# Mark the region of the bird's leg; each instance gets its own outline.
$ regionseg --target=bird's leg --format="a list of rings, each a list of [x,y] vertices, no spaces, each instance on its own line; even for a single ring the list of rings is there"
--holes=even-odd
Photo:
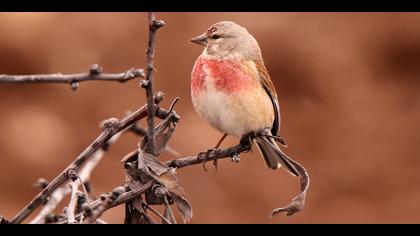
[[[218,142],[214,148],[215,150],[219,149],[220,146],[228,135],[228,134],[225,133]]]
[[[223,142],[227,136],[226,132],[218,142],[214,148],[214,150],[218,150],[220,146]],[[217,172],[218,165],[217,159],[213,161],[213,166],[214,164],[216,170]]]
[[[255,140],[256,134],[254,133],[250,133],[245,135],[241,138],[240,142],[240,146],[241,145],[247,148],[248,150],[244,152],[246,152],[252,151],[252,146],[254,138]]]
[[[218,150],[220,146],[223,142],[227,136],[228,134],[225,133],[217,143],[215,147],[211,149],[209,149],[204,152],[198,154],[199,157],[203,155],[204,155],[203,164],[203,168],[207,173],[206,162],[208,161],[208,157],[211,152]],[[217,172],[217,160],[214,160],[213,163],[214,167],[215,166]]]
[[[245,135],[241,138],[240,143],[240,144],[244,146],[251,147],[252,145],[253,140],[257,134],[253,133],[250,133]]]
[[[248,150],[244,152],[247,152],[252,151],[252,147],[253,139],[255,138],[256,134],[252,133],[250,133],[243,136],[240,141],[240,145],[246,148]],[[231,158],[232,161],[237,163],[240,162],[240,157],[239,153],[236,153],[232,155]]]

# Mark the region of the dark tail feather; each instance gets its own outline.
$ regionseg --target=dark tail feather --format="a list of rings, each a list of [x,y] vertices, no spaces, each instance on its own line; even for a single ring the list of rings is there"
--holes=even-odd
[[[290,158],[284,153],[281,150],[278,146],[273,138],[270,138],[266,136],[258,136],[255,140],[257,143],[266,163],[267,167],[273,169],[277,169],[281,167],[282,166],[291,174],[295,176],[299,176],[296,170],[290,162],[289,160]]]

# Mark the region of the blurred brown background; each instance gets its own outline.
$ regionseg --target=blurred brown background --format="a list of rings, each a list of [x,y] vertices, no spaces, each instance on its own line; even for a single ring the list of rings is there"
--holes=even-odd
[[[179,170],[179,180],[186,190],[194,209],[193,223],[420,223],[420,157],[418,153],[420,120],[420,14],[406,13],[158,13],[157,17],[168,24],[158,32],[156,59],[156,89],[166,92],[165,107],[176,95],[182,98],[176,109],[182,120],[170,145],[183,155],[192,155],[213,146],[221,135],[199,118],[192,109],[189,93],[190,71],[202,48],[188,43],[188,39],[202,32],[213,23],[222,20],[232,20],[246,27],[259,41],[266,64],[278,91],[282,115],[281,133],[289,145],[286,152],[306,167],[312,177],[305,210],[293,217],[279,216],[269,221],[267,215],[274,208],[286,205],[298,190],[298,181],[284,172],[267,170],[258,154],[243,155],[239,165],[227,160],[220,161],[218,174],[205,173],[200,165]],[[145,103],[145,96],[137,81],[125,83],[83,82],[76,93],[64,84],[0,84],[0,213],[9,219],[39,192],[31,185],[39,177],[50,179],[63,170],[99,133],[99,122],[110,117],[120,117],[128,110],[134,110]],[[0,13],[0,73],[17,74],[85,72],[94,63],[101,64],[106,72],[121,72],[132,67],[144,67],[147,42],[147,15],[143,13]],[[108,191],[124,181],[120,158],[137,146],[138,138],[128,133],[116,143],[94,173],[93,184],[97,193]],[[123,222],[123,207],[106,212],[104,219],[113,223]],[[234,145],[238,140],[230,139],[223,146]],[[167,153],[162,159],[174,158]]]

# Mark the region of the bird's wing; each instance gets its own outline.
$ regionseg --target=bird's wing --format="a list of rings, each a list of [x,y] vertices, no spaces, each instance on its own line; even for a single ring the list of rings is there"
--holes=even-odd
[[[267,71],[267,70],[262,61],[254,61],[260,80],[260,81],[270,98],[272,102],[275,114],[275,118],[272,129],[271,130],[272,135],[277,136],[279,131],[280,125],[280,109],[277,97],[277,94],[273,83]]]

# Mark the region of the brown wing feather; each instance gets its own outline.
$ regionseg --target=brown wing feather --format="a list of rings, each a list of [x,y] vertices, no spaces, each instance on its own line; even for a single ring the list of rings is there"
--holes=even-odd
[[[272,127],[271,132],[274,136],[278,135],[279,130],[280,126],[280,109],[277,97],[277,94],[273,83],[271,79],[263,62],[261,61],[254,61],[256,67],[260,78],[261,79],[261,83],[269,96],[272,102],[274,109],[275,115],[275,119]]]

